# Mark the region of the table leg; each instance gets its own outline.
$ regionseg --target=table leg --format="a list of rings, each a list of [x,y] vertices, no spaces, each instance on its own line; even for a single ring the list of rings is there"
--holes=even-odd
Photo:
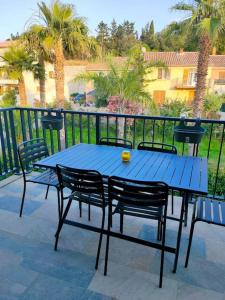
[[[185,205],[183,204],[187,202],[184,201],[188,201],[185,199],[188,198],[188,194],[186,193],[185,192],[183,199],[182,197],[182,202],[180,214],[179,227],[178,229],[177,242],[175,256],[174,264],[173,273],[176,273],[178,260],[180,247],[181,236],[182,232],[183,220]]]
[[[184,226],[187,227],[188,211],[189,198],[189,194],[188,193],[184,193]]]

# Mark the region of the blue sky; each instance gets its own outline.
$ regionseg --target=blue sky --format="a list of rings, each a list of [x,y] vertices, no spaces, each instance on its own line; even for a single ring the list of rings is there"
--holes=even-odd
[[[180,1],[176,0],[102,0],[65,0],[61,2],[74,3],[78,16],[84,16],[90,29],[91,34],[95,35],[95,30],[98,23],[102,20],[107,23],[111,22],[113,18],[119,23],[124,21],[126,19],[135,22],[135,26],[139,32],[146,23],[153,19],[155,24],[155,30],[158,31],[165,27],[169,23],[174,20],[178,20],[182,18],[182,15],[175,12],[171,12],[170,7]],[[10,36],[10,33],[22,32],[26,23],[32,14],[37,13],[37,0],[0,0],[1,13],[0,22],[0,40],[4,40]]]

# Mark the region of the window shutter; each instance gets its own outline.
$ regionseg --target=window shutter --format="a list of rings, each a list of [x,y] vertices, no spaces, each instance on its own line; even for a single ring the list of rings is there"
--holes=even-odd
[[[225,80],[225,72],[224,71],[220,71],[222,72],[219,72],[219,79],[221,80]]]
[[[183,74],[183,84],[186,85],[188,83],[189,69],[184,69]]]

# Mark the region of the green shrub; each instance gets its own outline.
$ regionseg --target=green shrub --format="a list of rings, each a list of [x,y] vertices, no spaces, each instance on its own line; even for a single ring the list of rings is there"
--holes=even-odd
[[[2,107],[12,107],[16,106],[16,99],[17,101],[16,95],[16,91],[14,90],[10,90],[6,92],[2,97],[2,99],[0,105]]]
[[[98,108],[102,107],[106,107],[108,103],[107,101],[107,97],[106,96],[103,96],[99,97],[95,97],[95,106]]]
[[[186,101],[178,99],[170,100],[171,99],[166,99],[165,103],[160,107],[160,115],[163,116],[176,117],[180,117],[180,115],[186,113],[184,114],[190,115],[191,109],[192,108],[187,105]]]
[[[220,110],[222,103],[224,103],[225,101],[225,94],[220,95],[214,94],[207,94],[205,98],[205,100],[203,106],[203,112],[205,116],[205,117],[212,118],[218,118],[218,116],[216,115]]]

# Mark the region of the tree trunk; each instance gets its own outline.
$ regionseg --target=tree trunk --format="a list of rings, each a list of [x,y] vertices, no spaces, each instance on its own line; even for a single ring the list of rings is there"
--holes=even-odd
[[[206,89],[206,81],[208,69],[210,51],[210,47],[211,45],[209,37],[207,33],[203,33],[200,38],[199,53],[198,57],[197,74],[196,92],[193,104],[193,117],[201,117],[202,109],[203,109],[203,105]]]
[[[124,132],[125,122],[125,118],[121,117],[118,117],[118,125],[117,134],[118,138],[122,138],[123,140],[124,136]],[[124,101],[124,99],[120,97],[118,110],[119,114],[124,114],[125,109],[124,104],[125,99]]]
[[[27,101],[26,92],[24,79],[23,74],[19,80],[18,85],[19,92],[20,102],[20,106],[27,106]]]
[[[44,78],[40,78],[39,80],[40,90],[40,97],[41,105],[42,107],[46,107],[46,91],[45,80],[45,76]],[[42,68],[43,68],[44,72],[45,75],[45,66],[43,57],[39,57],[39,63]]]
[[[55,55],[54,68],[55,74],[56,94],[56,102],[58,107],[63,108],[64,106],[64,99],[65,101],[64,94],[64,56],[63,51],[62,40],[60,39],[56,42],[55,47]]]

